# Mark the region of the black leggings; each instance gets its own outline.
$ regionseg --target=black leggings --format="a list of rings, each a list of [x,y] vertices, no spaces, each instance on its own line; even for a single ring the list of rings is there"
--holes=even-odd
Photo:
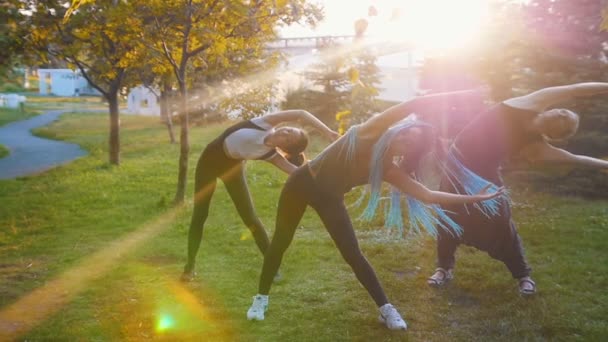
[[[191,272],[195,264],[195,259],[201,243],[203,232],[204,224],[208,216],[210,202],[217,183],[217,177],[222,180],[242,220],[252,233],[259,250],[264,254],[269,244],[269,240],[264,226],[256,215],[246,181],[243,161],[227,157],[223,150],[222,141],[217,141],[208,145],[199,159],[196,169],[195,184],[194,207],[188,237],[188,260],[185,268],[185,272]]]
[[[265,254],[263,267],[259,285],[259,294],[268,295],[274,277],[280,266],[284,253],[292,241],[295,231],[308,204],[315,209],[345,261],[350,265],[359,281],[366,289],[379,307],[389,302],[372,267],[361,252],[352,224],[343,201],[343,196],[339,196],[329,193],[318,187],[311,175],[307,165],[297,169],[288,179],[283,189],[279,200],[275,231],[269,247]]]

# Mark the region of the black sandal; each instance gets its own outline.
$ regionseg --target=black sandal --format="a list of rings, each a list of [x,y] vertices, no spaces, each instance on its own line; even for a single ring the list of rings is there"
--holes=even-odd
[[[452,272],[451,272],[440,267],[435,270],[435,272],[432,276],[427,279],[427,283],[429,286],[436,287],[440,287],[444,286],[447,282],[454,278]],[[435,277],[437,273],[441,274],[441,278]]]
[[[197,273],[193,271],[189,272],[184,271],[181,276],[180,279],[181,282],[186,283],[191,282],[196,278],[197,274]]]
[[[520,294],[525,295],[531,295],[536,293],[536,285],[534,281],[530,279],[523,278],[519,280],[519,290]],[[523,288],[522,285],[524,284],[530,284],[532,287],[532,289]]]

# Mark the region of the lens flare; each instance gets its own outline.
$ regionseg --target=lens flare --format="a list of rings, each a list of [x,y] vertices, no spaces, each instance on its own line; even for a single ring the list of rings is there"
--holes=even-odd
[[[156,327],[156,332],[161,333],[171,329],[175,327],[175,321],[171,315],[164,313],[162,314],[161,314],[157,322]]]
[[[251,231],[247,229],[245,230],[243,230],[240,237],[240,241],[244,241],[251,240],[253,239],[253,235]]]

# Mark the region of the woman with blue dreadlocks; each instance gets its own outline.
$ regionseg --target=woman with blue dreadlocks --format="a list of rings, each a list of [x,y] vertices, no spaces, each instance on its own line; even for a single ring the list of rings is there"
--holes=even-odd
[[[317,212],[334,243],[347,263],[351,266],[357,278],[366,289],[380,310],[380,319],[389,329],[396,330],[406,329],[406,324],[398,312],[389,302],[372,267],[361,252],[352,224],[344,203],[344,196],[352,187],[369,183],[372,187],[372,200],[369,206],[376,207],[381,181],[387,181],[395,188],[419,201],[416,208],[410,208],[410,215],[423,227],[433,231],[436,218],[435,213],[442,214],[436,206],[427,206],[427,204],[470,203],[492,199],[502,195],[504,189],[495,189],[492,193],[486,188],[473,195],[462,195],[431,191],[416,180],[413,174],[421,158],[438,147],[437,137],[432,126],[408,120],[392,126],[420,108],[435,108],[460,97],[470,96],[470,92],[455,92],[419,97],[392,107],[361,124],[353,127],[343,136],[324,150],[314,159],[291,174],[284,187],[279,200],[275,231],[271,243],[266,252],[258,292],[247,314],[248,320],[263,320],[268,304],[268,296],[273,278],[280,266],[283,255],[293,238],[297,226],[307,206],[311,206]],[[441,227],[457,229],[449,222],[440,222]]]
[[[558,103],[578,97],[608,92],[608,83],[589,82],[569,85],[545,88],[523,96],[512,98],[497,104],[475,118],[457,135],[451,148],[451,155],[456,157],[461,161],[453,160],[452,173],[458,173],[458,168],[464,166],[478,175],[498,185],[502,185],[500,166],[509,157],[520,154],[532,162],[564,163],[599,168],[608,168],[608,161],[576,155],[550,145],[550,140],[562,140],[571,136],[578,130],[579,118],[577,114],[566,109],[547,109]],[[463,228],[463,234],[457,236],[440,231],[437,241],[438,262],[436,271],[428,280],[428,284],[435,287],[442,286],[453,277],[453,270],[455,262],[455,251],[461,242],[485,251],[492,257],[504,263],[518,283],[520,294],[527,295],[535,293],[536,285],[530,277],[531,269],[525,259],[521,239],[511,218],[510,202],[505,198],[501,198],[497,206],[488,211],[481,211],[462,205],[452,205],[444,207],[451,218]],[[445,176],[439,190],[457,193],[471,193],[485,185],[484,180],[469,178],[469,182],[456,182]]]

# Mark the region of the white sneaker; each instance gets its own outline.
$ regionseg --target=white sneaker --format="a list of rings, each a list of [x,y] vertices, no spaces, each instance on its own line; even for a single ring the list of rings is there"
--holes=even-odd
[[[379,321],[387,326],[391,330],[407,330],[407,325],[398,312],[393,306],[392,304],[388,303],[379,308],[380,312]]]
[[[265,319],[264,315],[268,308],[268,295],[259,295],[259,294],[253,297],[253,302],[247,313],[247,320],[256,320],[261,321]]]

